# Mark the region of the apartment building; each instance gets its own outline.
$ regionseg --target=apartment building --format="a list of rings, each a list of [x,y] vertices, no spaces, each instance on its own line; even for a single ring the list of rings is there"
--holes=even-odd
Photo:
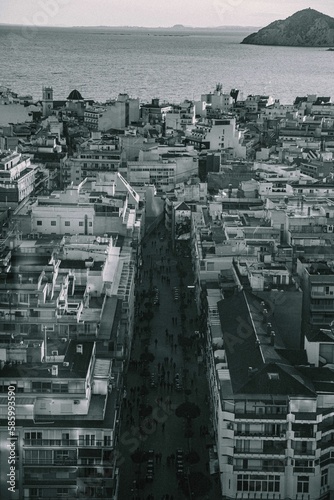
[[[8,203],[16,205],[25,199],[34,191],[35,183],[35,168],[31,166],[30,157],[22,155],[16,151],[5,151],[0,153],[0,203],[4,203],[8,205]]]
[[[297,260],[297,271],[301,279],[301,286],[304,292],[303,315],[303,329],[305,334],[312,338],[312,334],[316,333],[321,328],[328,328],[328,325],[332,322],[334,313],[334,271],[331,260],[327,261],[316,257],[312,259],[305,259],[301,257]]]
[[[33,341],[26,339],[19,344],[2,344],[1,355],[0,385],[3,396],[0,400],[1,478],[1,494],[3,499],[17,498],[31,500],[66,498],[117,498],[118,478],[114,453],[119,419],[120,389],[114,381],[117,375],[112,360],[99,359],[96,355],[96,342],[70,340],[65,343],[52,341],[52,351],[48,345],[47,335],[45,340]],[[16,426],[15,431],[15,463],[16,493],[9,491],[6,486],[8,467],[7,393],[9,386],[15,393]]]
[[[94,180],[101,172],[116,172],[121,170],[122,160],[122,153],[120,149],[118,140],[114,137],[105,138],[91,139],[83,143],[78,149],[77,153],[70,157],[66,156],[60,163],[60,172],[61,186],[65,187],[72,183],[77,184],[81,182],[86,178]]]
[[[113,233],[134,237],[139,239],[142,231],[143,214],[138,195],[121,175],[118,173],[109,178],[109,182],[104,180],[91,183],[83,183],[75,187],[68,187],[64,192],[54,192],[49,196],[39,197],[17,211],[14,218],[23,233],[36,233],[48,235],[101,235]]]
[[[5,488],[8,455],[6,445],[8,434],[7,394],[9,386],[15,387],[16,403],[15,459],[16,463],[16,497],[20,499],[93,498],[117,499],[118,473],[115,453],[120,409],[123,366],[130,353],[134,323],[134,284],[138,257],[130,239],[115,234],[112,238],[79,235],[62,237],[54,236],[16,241],[15,250],[10,249],[11,244],[1,253],[0,314],[0,389],[4,397],[0,399],[0,428],[1,450],[0,454],[1,490],[5,498],[13,498],[12,493]]]
[[[161,124],[165,122],[167,113],[172,112],[172,106],[167,103],[160,103],[160,100],[157,98],[153,98],[151,103],[143,104],[141,105],[140,110],[141,118],[144,123],[152,125],[157,125]]]
[[[190,177],[198,175],[198,158],[195,152],[184,147],[176,147],[174,148],[166,147],[149,146],[139,152],[138,161],[134,162],[130,161],[127,162],[127,179],[130,184],[136,186],[141,186],[154,184],[159,192],[164,192],[172,190],[180,183],[186,182]]]
[[[199,150],[207,149],[216,150],[222,150],[231,151],[232,157],[242,158],[246,158],[252,141],[251,139],[247,137],[246,130],[242,130],[237,128],[235,117],[228,116],[217,119],[206,119],[198,122],[193,129],[186,134],[186,142]]]
[[[213,472],[217,471],[221,480],[223,499],[243,498],[294,499],[328,499],[334,486],[331,452],[332,442],[329,431],[333,416],[333,394],[329,381],[333,379],[331,370],[325,366],[318,368],[308,352],[300,350],[302,293],[294,287],[282,287],[278,285],[276,291],[262,292],[239,290],[219,301],[217,295],[206,314],[208,333],[207,357],[209,385],[211,390],[212,416],[216,440],[217,453],[212,465]],[[325,362],[332,363],[332,355]],[[327,345],[332,341],[327,336]]]
[[[168,129],[172,129],[174,131],[185,130],[189,127],[194,125],[196,121],[195,107],[192,101],[185,101],[177,105],[173,105],[171,110],[166,115],[166,129],[168,134]]]
[[[126,94],[119,94],[118,99],[109,101],[102,105],[96,104],[85,109],[84,114],[84,124],[91,130],[104,132],[112,129],[123,129],[127,127],[132,123],[137,123],[140,115],[140,110],[139,99],[132,99]]]

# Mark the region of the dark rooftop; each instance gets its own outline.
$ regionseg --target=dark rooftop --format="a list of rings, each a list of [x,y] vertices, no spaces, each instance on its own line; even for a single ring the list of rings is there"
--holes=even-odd
[[[67,100],[83,100],[83,98],[81,94],[78,90],[74,89],[76,90],[71,91],[68,97],[67,96]]]

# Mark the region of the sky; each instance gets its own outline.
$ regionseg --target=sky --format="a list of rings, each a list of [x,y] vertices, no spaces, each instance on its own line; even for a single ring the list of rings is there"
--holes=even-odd
[[[334,0],[180,0],[0,0],[0,23],[46,26],[127,26],[168,27],[177,24],[198,27],[231,26],[251,26],[262,27],[277,19],[283,19],[299,10],[310,7],[334,17]]]

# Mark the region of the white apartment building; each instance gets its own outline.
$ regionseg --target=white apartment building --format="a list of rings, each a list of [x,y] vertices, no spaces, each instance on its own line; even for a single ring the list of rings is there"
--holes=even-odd
[[[186,139],[189,144],[200,150],[204,149],[217,150],[231,150],[234,157],[241,158],[246,158],[247,154],[247,144],[245,140],[245,130],[239,130],[236,125],[236,118],[227,117],[226,118],[205,120],[198,122],[194,128],[190,132],[186,134]]]
[[[28,196],[34,191],[35,175],[35,168],[31,166],[30,157],[24,156],[21,153],[9,151],[0,152],[0,203],[4,203],[8,204],[9,202],[18,203]]]
[[[117,100],[109,101],[102,105],[97,104],[86,108],[84,114],[84,122],[86,126],[92,130],[95,130],[104,132],[110,129],[124,129],[132,123],[138,122],[140,114],[139,99],[132,99],[126,94],[119,94],[118,99]]]

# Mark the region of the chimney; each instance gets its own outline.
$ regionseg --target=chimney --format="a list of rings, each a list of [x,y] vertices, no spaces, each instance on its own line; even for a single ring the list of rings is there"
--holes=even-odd
[[[269,335],[272,330],[272,324],[271,323],[267,323],[267,334]]]
[[[52,365],[52,372],[51,370],[52,376],[58,376],[58,365]]]
[[[253,371],[253,367],[249,366],[248,369],[248,376],[250,376],[251,375]]]

